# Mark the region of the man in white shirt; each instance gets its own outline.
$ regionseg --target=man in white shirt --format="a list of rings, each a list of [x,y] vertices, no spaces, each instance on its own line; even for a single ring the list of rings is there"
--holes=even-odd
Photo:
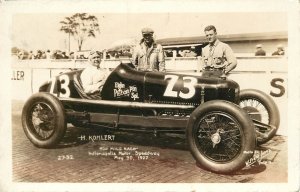
[[[206,37],[208,41],[208,45],[203,48],[202,51],[202,57],[204,64],[203,76],[220,76],[224,73],[227,74],[236,67],[237,63],[236,57],[235,57],[233,52],[229,45],[218,40],[217,35],[217,31],[214,25],[208,25],[204,30]]]
[[[89,62],[89,66],[82,71],[80,78],[81,78],[82,86],[83,88],[85,93],[90,94],[98,94],[100,93],[107,78],[109,74],[108,70],[104,69],[100,67],[101,61],[101,55],[98,53],[100,52],[92,51],[89,56],[88,60]]]

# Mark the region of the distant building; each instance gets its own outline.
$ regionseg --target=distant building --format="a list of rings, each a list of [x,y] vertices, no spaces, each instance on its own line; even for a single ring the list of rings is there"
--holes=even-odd
[[[263,44],[266,52],[266,56],[271,56],[278,44],[282,44],[286,49],[288,45],[288,34],[286,30],[281,32],[275,32],[253,33],[234,34],[224,35],[218,35],[218,38],[222,41],[230,45],[237,57],[238,56],[253,56],[254,52],[253,48],[258,44]],[[201,49],[207,44],[205,36],[196,36],[192,37],[185,37],[169,38],[159,39],[155,41],[160,44],[167,50],[178,50],[176,51],[187,49],[194,45],[197,54],[200,55],[201,53]]]

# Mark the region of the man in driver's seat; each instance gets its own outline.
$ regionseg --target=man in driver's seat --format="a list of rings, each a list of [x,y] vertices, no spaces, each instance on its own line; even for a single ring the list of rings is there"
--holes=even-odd
[[[89,57],[88,56],[89,65],[85,68],[81,74],[80,79],[81,77],[82,86],[86,94],[98,94],[100,93],[107,78],[109,74],[108,70],[105,69],[100,67],[101,61],[101,57],[100,53],[95,51],[91,51]]]

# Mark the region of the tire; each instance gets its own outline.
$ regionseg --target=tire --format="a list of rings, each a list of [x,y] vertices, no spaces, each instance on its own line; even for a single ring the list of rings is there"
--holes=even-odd
[[[238,106],[230,102],[218,100],[209,101],[201,105],[193,111],[187,125],[187,138],[191,153],[196,160],[198,165],[203,168],[212,171],[212,172],[225,174],[232,173],[244,167],[249,159],[253,156],[256,144],[256,141],[253,122],[249,117],[247,113]]]
[[[280,122],[280,116],[279,111],[277,106],[270,96],[261,91],[252,89],[245,89],[240,92],[240,107],[247,111],[250,117],[263,123],[269,125],[275,129],[273,131],[272,129],[262,130],[257,128],[258,131],[264,134],[267,134],[267,137],[263,137],[259,135],[257,135],[257,142],[259,145],[267,142],[274,137],[278,129]],[[264,106],[258,108],[253,106],[253,105]],[[257,114],[250,114],[252,113],[259,113]]]
[[[50,148],[54,146],[59,143],[64,136],[66,129],[66,125],[64,108],[60,101],[54,96],[48,93],[36,93],[29,98],[25,104],[22,111],[22,121],[23,129],[28,139],[36,146],[42,148]]]

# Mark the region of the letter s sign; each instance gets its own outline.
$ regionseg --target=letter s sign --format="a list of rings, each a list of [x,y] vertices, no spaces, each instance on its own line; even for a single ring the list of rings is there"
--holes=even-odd
[[[279,93],[275,93],[272,91],[270,91],[270,95],[274,97],[280,97],[284,95],[285,93],[285,88],[282,84],[284,81],[284,79],[280,78],[274,78],[270,83],[272,87],[279,89]]]

